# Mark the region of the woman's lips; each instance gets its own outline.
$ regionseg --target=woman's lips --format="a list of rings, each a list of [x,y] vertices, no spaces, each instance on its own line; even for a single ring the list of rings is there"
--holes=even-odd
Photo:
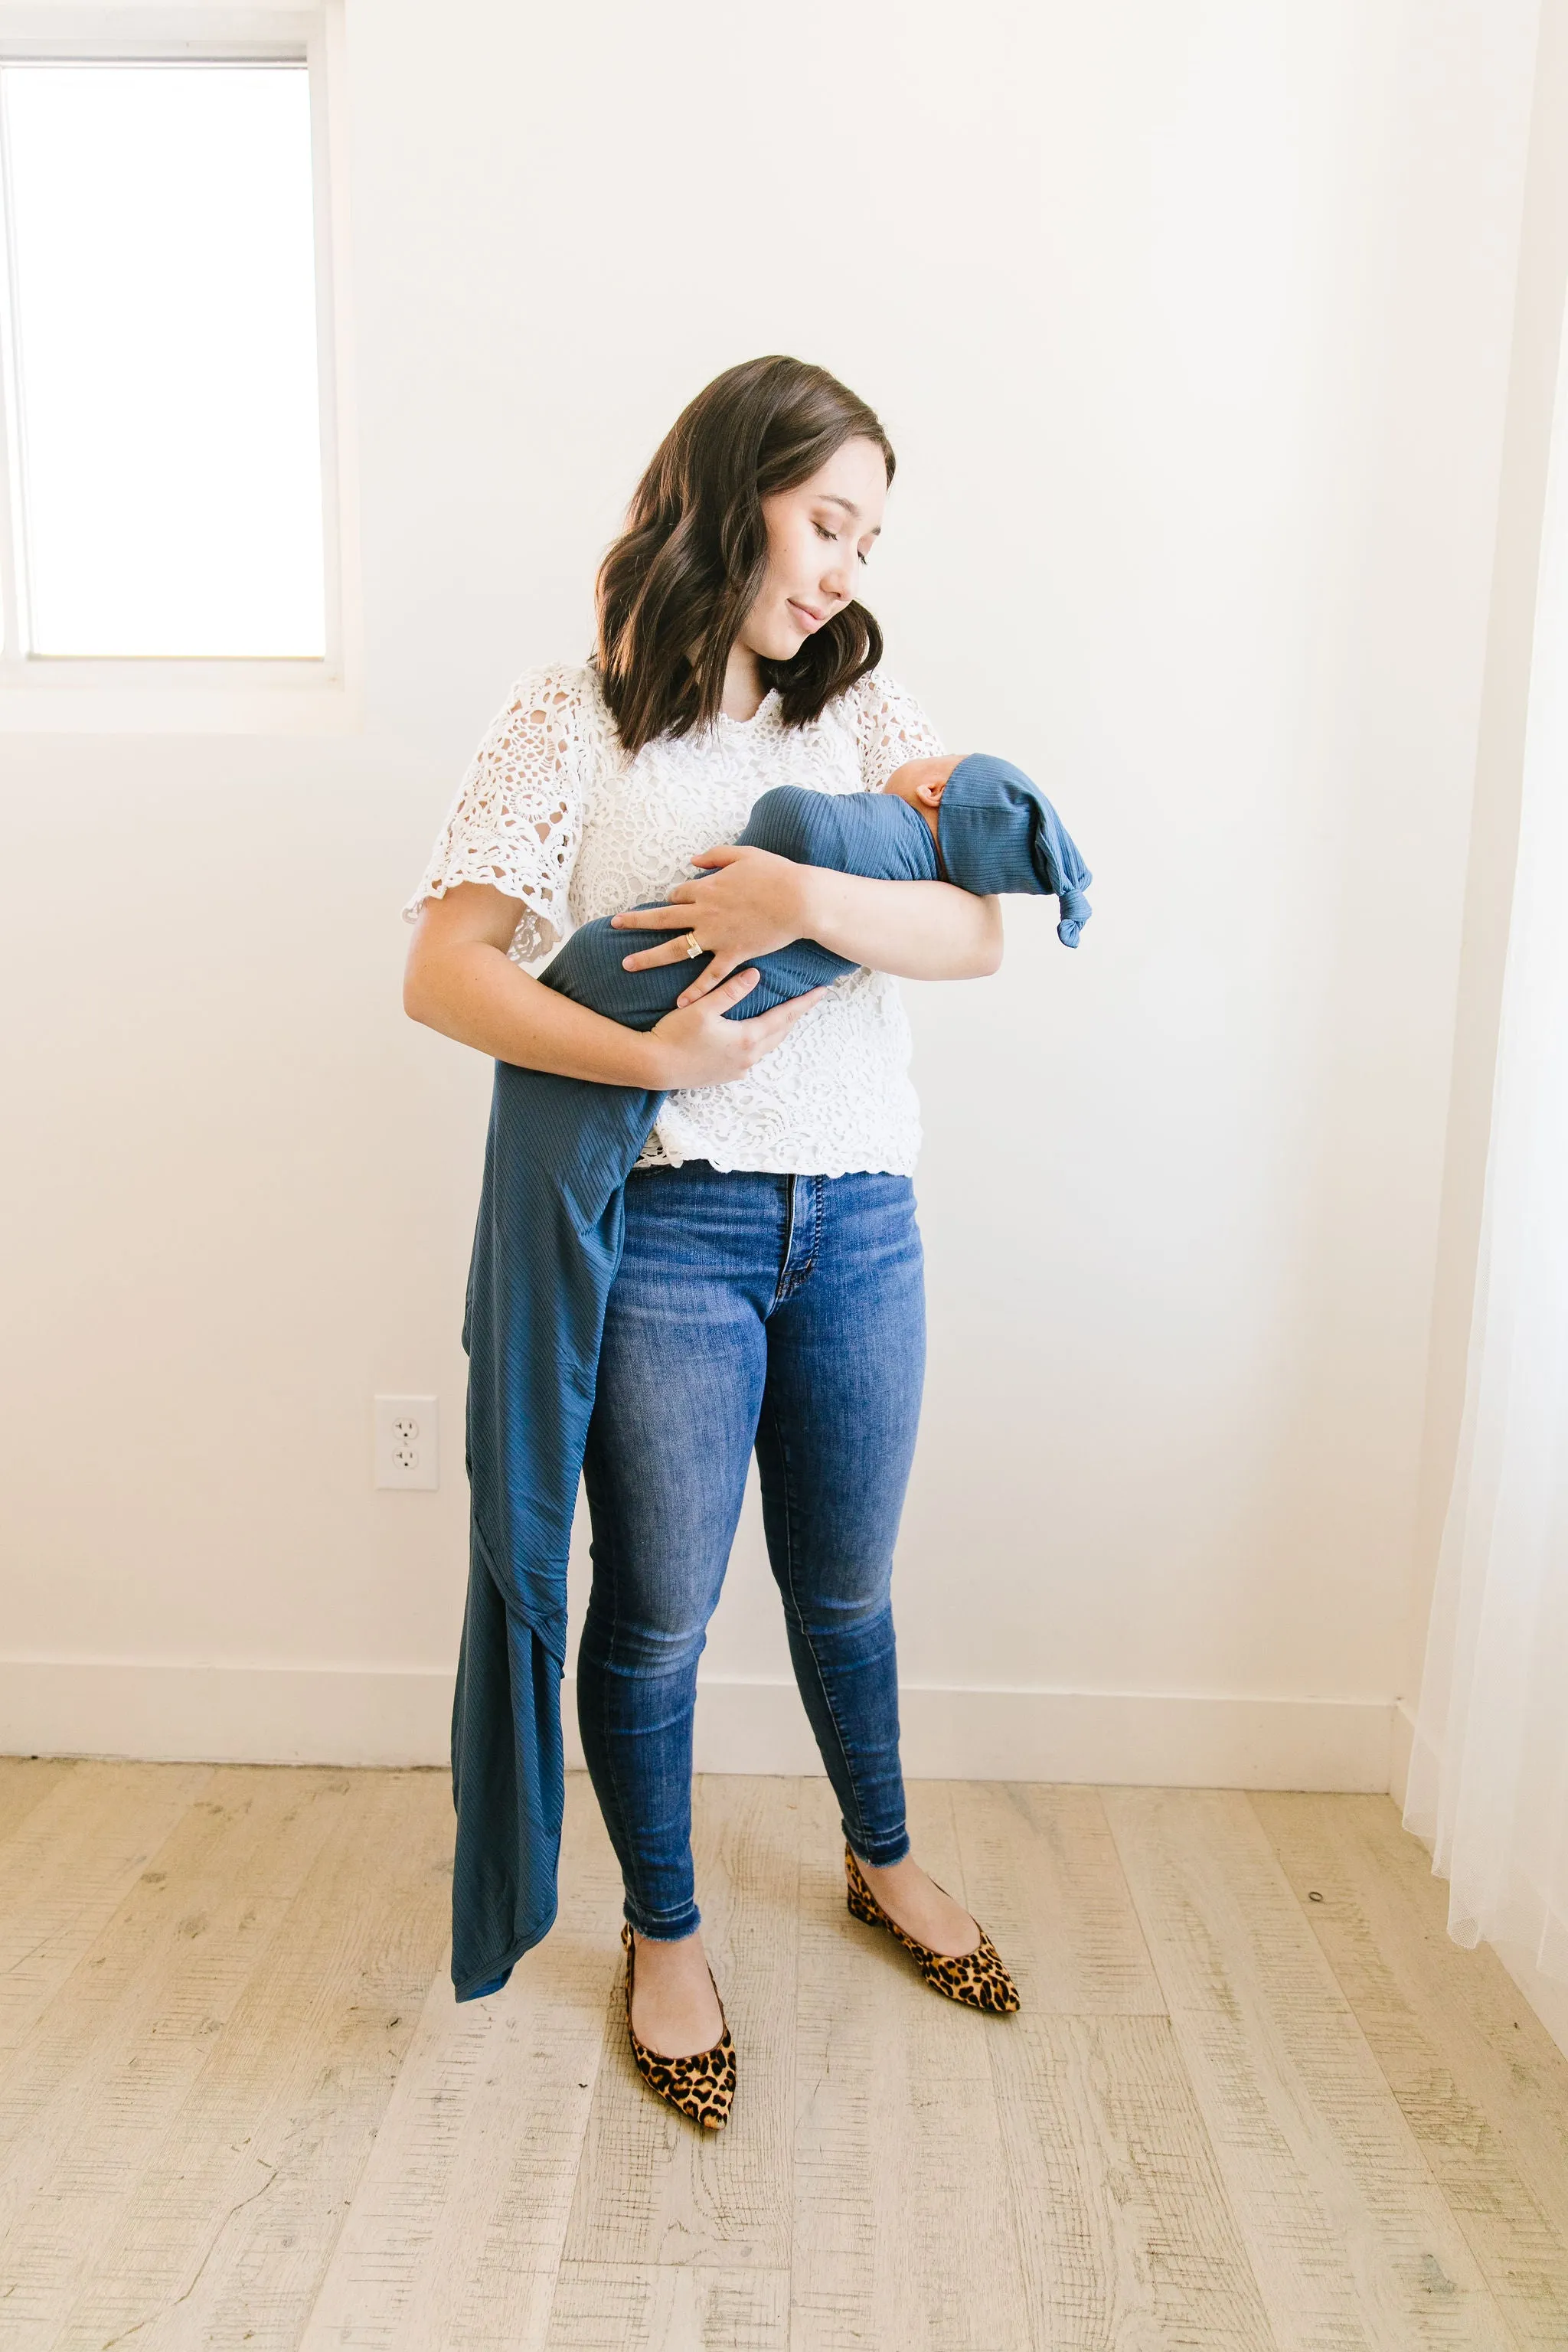
[[[787,599],[788,606],[809,634],[820,626],[824,616],[816,613],[810,608],[801,604],[793,599]]]

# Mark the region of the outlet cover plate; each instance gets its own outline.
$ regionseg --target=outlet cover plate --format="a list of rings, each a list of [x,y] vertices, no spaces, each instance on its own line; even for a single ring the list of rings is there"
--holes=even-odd
[[[377,1488],[409,1490],[435,1490],[439,1486],[439,1433],[437,1399],[433,1396],[374,1396],[374,1484]]]

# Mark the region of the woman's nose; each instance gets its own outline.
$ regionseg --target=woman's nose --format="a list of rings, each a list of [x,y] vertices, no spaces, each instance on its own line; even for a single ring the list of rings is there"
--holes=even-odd
[[[852,593],[852,578],[853,558],[836,551],[824,568],[820,583],[823,592],[837,601],[847,601]]]

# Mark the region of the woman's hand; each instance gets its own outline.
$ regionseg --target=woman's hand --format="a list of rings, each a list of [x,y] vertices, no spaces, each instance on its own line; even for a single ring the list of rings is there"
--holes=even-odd
[[[616,914],[614,927],[681,931],[683,935],[623,959],[627,969],[679,963],[689,955],[689,933],[713,960],[680,994],[677,1006],[688,1007],[719,986],[744,961],[807,938],[852,964],[924,981],[977,977],[995,971],[1002,959],[1003,931],[1000,899],[973,895],[945,882],[876,879],[802,865],[758,849],[729,845],[708,850],[693,862],[712,870],[674,887],[668,905]]]
[[[701,999],[665,1015],[648,1034],[647,1044],[655,1050],[657,1074],[648,1083],[666,1090],[726,1084],[745,1075],[761,1057],[776,1046],[805,1011],[829,992],[825,986],[815,989],[752,1019],[732,1022],[723,1015],[755,987],[761,975],[752,968],[741,970],[701,994]],[[669,960],[654,950],[657,961]]]
[[[693,934],[713,960],[678,999],[678,1007],[688,1007],[718,989],[747,960],[779,950],[810,935],[812,869],[760,849],[726,844],[703,852],[691,862],[711,870],[674,888],[668,905],[616,914],[612,925],[625,929],[678,929],[684,935],[623,958],[625,968],[637,970],[678,963],[691,954],[686,934]]]

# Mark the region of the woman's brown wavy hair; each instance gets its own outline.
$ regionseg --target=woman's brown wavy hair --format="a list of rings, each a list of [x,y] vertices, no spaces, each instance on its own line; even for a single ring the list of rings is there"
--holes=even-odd
[[[622,742],[631,753],[661,735],[681,736],[711,721],[720,710],[730,649],[767,572],[767,541],[763,499],[810,478],[847,439],[866,437],[881,448],[890,482],[895,455],[879,419],[868,405],[821,367],[777,354],[743,362],[715,377],[683,411],[655,454],[631,501],[625,529],[605,555],[598,574],[596,667]],[[785,724],[803,725],[881,658],[882,637],[871,613],[854,601],[811,634],[789,663],[761,662],[763,685],[779,690]]]

